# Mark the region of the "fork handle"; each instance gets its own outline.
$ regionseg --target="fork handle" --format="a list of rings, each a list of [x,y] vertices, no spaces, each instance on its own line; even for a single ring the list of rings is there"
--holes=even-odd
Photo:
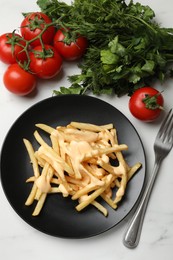
[[[134,248],[137,247],[138,244],[140,239],[144,217],[148,203],[151,193],[157,174],[162,158],[159,158],[159,160],[156,160],[154,166],[152,174],[150,179],[146,187],[140,202],[131,221],[130,222],[128,227],[125,233],[125,235],[123,239],[123,243],[126,247],[130,248]]]

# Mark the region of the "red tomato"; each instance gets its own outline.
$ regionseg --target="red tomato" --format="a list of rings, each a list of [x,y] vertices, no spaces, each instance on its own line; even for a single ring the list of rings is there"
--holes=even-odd
[[[62,58],[58,53],[54,47],[49,45],[44,45],[44,52],[41,45],[37,46],[30,52],[30,70],[39,77],[44,79],[48,79],[53,77],[57,75],[60,71],[62,67]]]
[[[23,41],[21,36],[19,34],[13,33],[6,33],[0,36],[0,60],[5,63],[10,64],[16,63],[17,61],[22,62],[23,62],[28,59],[25,51],[22,51],[26,44],[25,41]]]
[[[82,36],[79,36],[76,40],[75,42],[71,42],[70,44],[65,43],[65,33],[62,32],[64,31],[63,29],[59,29],[56,33],[54,39],[54,43],[53,41],[54,46],[58,51],[64,59],[69,60],[76,60],[82,57],[86,51],[86,50],[88,46],[88,42],[86,38]]]
[[[164,100],[162,94],[157,90],[151,87],[146,86],[135,91],[133,95],[131,97],[129,101],[129,109],[133,116],[140,120],[148,122],[155,120],[160,114],[162,110],[164,102]]]
[[[4,75],[3,79],[5,87],[11,92],[17,95],[23,96],[28,94],[32,92],[35,89],[36,85],[36,81],[35,76],[24,70],[16,63],[11,65],[10,65],[5,72]]]
[[[21,24],[21,33],[25,40],[30,41],[41,33],[45,27],[45,25],[49,24],[52,22],[50,18],[45,14],[40,12],[35,12],[27,15]],[[51,44],[53,40],[53,38],[55,34],[55,30],[54,26],[51,26],[47,28],[47,29],[42,35],[42,42],[45,44]],[[31,46],[35,46],[40,45],[40,41],[38,38],[30,43]]]

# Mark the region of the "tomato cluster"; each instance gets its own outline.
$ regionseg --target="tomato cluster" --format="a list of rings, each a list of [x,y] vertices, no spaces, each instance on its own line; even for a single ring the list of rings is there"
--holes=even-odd
[[[57,26],[56,22],[52,22],[48,16],[41,12],[34,12],[26,15],[21,23],[20,30],[21,35],[17,34],[15,31],[11,33],[6,33],[0,36],[0,60],[6,64],[10,64],[6,71],[5,71],[3,79],[5,87],[11,92],[18,95],[26,95],[30,93],[35,89],[37,78],[48,79],[55,77],[62,69],[64,59],[68,61],[76,60],[82,57],[87,49],[88,43],[86,38],[79,35],[74,37],[73,33],[68,29],[61,28],[55,29]]]

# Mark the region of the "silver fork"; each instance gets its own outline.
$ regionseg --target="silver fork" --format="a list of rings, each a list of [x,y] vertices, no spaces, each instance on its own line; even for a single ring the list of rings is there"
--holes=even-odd
[[[124,237],[123,240],[124,245],[129,248],[134,248],[138,245],[140,238],[144,217],[150,196],[156,177],[160,166],[163,159],[167,156],[171,149],[173,145],[173,114],[172,109],[171,109],[165,119],[160,128],[155,140],[154,146],[155,158],[155,162],[152,174],[143,194],[142,198],[132,219],[130,222]]]

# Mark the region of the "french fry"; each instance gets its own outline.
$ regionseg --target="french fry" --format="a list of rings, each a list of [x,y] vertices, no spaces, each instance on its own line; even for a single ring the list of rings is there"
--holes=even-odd
[[[128,174],[127,178],[128,176],[128,182],[138,170],[142,165],[141,163],[137,163],[131,167],[127,174]]]
[[[30,161],[32,164],[32,166],[34,174],[34,179],[40,176],[40,175],[37,159],[36,159],[34,150],[32,145],[27,139],[23,139],[23,141],[25,145],[27,151],[30,159]],[[32,204],[35,198],[35,196],[37,192],[37,187],[34,182],[31,191],[25,203],[25,205],[29,206],[30,205]]]
[[[26,181],[26,183],[33,182],[36,180],[35,176],[33,176],[29,177]]]
[[[127,183],[127,174],[123,174],[121,180],[120,187],[118,189],[116,193],[116,197],[114,198],[113,202],[116,204],[121,201],[123,196],[124,196]]]
[[[38,216],[43,206],[47,196],[47,193],[42,193],[39,200],[38,201],[33,213],[32,212],[32,216]]]
[[[103,206],[101,204],[94,200],[91,204],[97,208],[100,212],[102,212],[105,217],[108,215],[108,210]]]
[[[101,196],[107,203],[108,204],[114,209],[118,208],[117,207],[117,203],[116,205],[113,200],[110,198],[104,193],[102,193]]]
[[[103,130],[104,129],[111,129],[113,128],[113,124],[109,124],[100,126],[93,124],[86,123],[76,122],[71,122],[70,125],[77,129],[86,130],[94,132],[98,132]]]
[[[54,128],[51,127],[45,124],[36,124],[35,126],[41,129],[50,134],[54,131]]]
[[[72,200],[75,200],[79,198],[84,195],[85,195],[94,190],[97,190],[100,186],[96,184],[92,183],[89,184],[78,191],[72,196]]]
[[[109,148],[109,147],[99,149],[95,150],[92,151],[85,154],[83,158],[83,161],[86,161],[94,157],[103,155],[103,154],[105,155],[113,153],[111,152],[116,152],[124,150],[127,150],[128,148],[128,146],[124,144],[120,145],[114,145],[114,146]]]
[[[23,139],[23,141],[28,152],[28,154],[30,158],[32,164],[35,177],[38,177],[40,174],[38,165],[37,160],[34,154],[34,150],[31,143],[26,139]]]
[[[66,126],[58,126],[55,128],[45,124],[36,124],[37,127],[49,134],[51,145],[46,143],[37,130],[33,133],[39,147],[35,152],[31,144],[28,140],[24,139],[23,140],[29,155],[33,168],[34,175],[28,178],[26,182],[33,183],[30,193],[25,203],[28,206],[37,201],[36,207],[31,215],[38,216],[43,208],[46,198],[50,194],[60,193],[64,197],[70,196],[72,200],[76,200],[79,202],[75,209],[79,212],[86,208],[88,205],[92,205],[105,216],[108,216],[108,209],[96,200],[100,197],[113,209],[117,208],[125,193],[128,182],[141,166],[141,163],[137,163],[132,166],[128,165],[123,154],[129,147],[125,144],[119,144],[116,130],[112,124],[108,124],[99,126],[92,124],[77,122],[72,122]],[[116,166],[112,165],[112,160],[116,160]],[[39,166],[43,170],[39,171]]]
[[[53,148],[48,145],[48,143],[47,145],[36,130],[34,133],[34,135],[36,139],[40,144],[41,145],[40,149],[41,151],[41,148],[45,150],[44,151],[46,154],[49,153],[49,157],[53,158],[53,160],[55,159],[58,163],[62,164],[62,167],[63,165],[65,171],[68,173],[73,175],[74,174],[72,170],[66,162],[52,149]]]
[[[50,137],[52,143],[52,147],[55,152],[59,155],[60,155],[60,147],[59,142],[55,135],[51,134]]]
[[[108,175],[107,177],[106,175],[105,184],[103,187],[101,187],[93,192],[91,195],[88,195],[88,199],[86,200],[85,200],[77,205],[76,208],[77,211],[81,211],[82,210],[90,204],[99,196],[103,193],[110,184],[112,179],[112,175]]]
[[[25,203],[26,207],[27,206],[31,205],[34,201],[37,190],[37,185],[36,187],[35,181],[32,187],[31,191]]]

